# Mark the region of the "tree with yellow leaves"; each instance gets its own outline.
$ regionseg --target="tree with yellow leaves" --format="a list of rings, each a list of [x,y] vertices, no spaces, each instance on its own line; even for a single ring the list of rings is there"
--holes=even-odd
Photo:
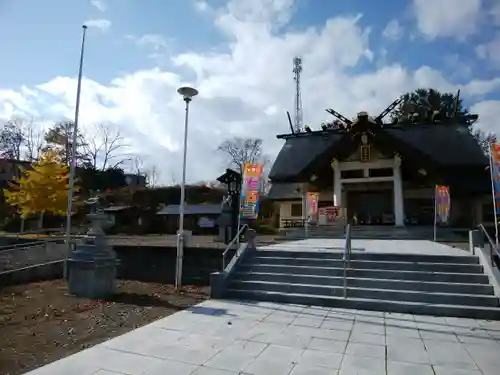
[[[67,166],[60,162],[57,152],[49,150],[42,154],[40,160],[32,165],[32,169],[27,170],[23,170],[20,177],[9,183],[9,189],[5,191],[6,202],[12,206],[16,206],[22,218],[24,219],[31,215],[39,215],[39,225],[41,228],[43,221],[43,215],[47,213],[64,216],[67,214],[68,187],[69,175],[69,171]],[[74,191],[78,191],[77,186]]]

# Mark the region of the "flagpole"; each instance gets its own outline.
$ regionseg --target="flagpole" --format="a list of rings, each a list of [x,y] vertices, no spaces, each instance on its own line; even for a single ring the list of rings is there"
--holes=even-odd
[[[492,197],[493,209],[495,225],[495,242],[497,249],[499,244],[498,224],[496,206],[495,196],[495,192],[494,175],[493,170],[492,143],[489,143],[489,161],[490,173],[492,192]]]
[[[434,242],[436,242],[437,236],[437,186],[435,186],[434,193],[434,231],[433,235],[434,239]]]
[[[87,26],[83,25],[82,27],[83,31],[82,38],[80,59],[76,95],[74,126],[72,137],[72,145],[69,176],[68,197],[67,210],[66,227],[66,242],[68,246],[68,257],[71,250],[70,238],[71,236],[71,218],[73,199],[76,164],[76,147],[78,130],[78,126],[80,103],[81,86],[84,56],[85,38]],[[64,262],[64,276],[67,277],[67,262]]]

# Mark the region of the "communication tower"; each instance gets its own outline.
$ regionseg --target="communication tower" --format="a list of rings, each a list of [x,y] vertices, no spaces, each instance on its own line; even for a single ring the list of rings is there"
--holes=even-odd
[[[295,96],[294,100],[295,108],[295,119],[294,128],[296,133],[302,132],[302,123],[303,117],[301,91],[300,83],[300,79],[302,68],[302,58],[298,56],[293,58],[293,69],[295,85]]]

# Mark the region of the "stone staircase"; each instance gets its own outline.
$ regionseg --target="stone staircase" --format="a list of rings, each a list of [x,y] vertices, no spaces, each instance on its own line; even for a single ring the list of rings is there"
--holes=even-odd
[[[434,227],[418,226],[411,227],[377,226],[360,225],[351,227],[351,234],[353,239],[394,239],[407,240],[411,239],[420,240],[433,240]],[[307,229],[307,238],[331,238],[336,239],[345,238],[345,229],[343,225],[323,225],[325,226],[311,227]],[[456,242],[467,240],[467,231],[462,231],[449,228],[438,228],[437,233],[437,241]],[[305,228],[290,228],[284,229],[280,232],[280,239],[287,240],[297,240],[306,238]],[[459,234],[463,232],[464,236]]]
[[[228,282],[225,297],[243,299],[268,301],[394,312],[500,320],[500,305],[477,257],[471,256],[398,254],[394,253],[366,253],[356,252],[352,253],[347,275],[346,299],[344,296],[344,272],[341,252],[323,252],[284,250],[256,250],[247,254],[236,267]]]

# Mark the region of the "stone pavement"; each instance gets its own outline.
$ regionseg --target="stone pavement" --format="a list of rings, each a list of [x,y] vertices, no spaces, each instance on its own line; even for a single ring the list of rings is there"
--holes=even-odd
[[[210,300],[111,340],[33,371],[29,375],[64,375],[68,374],[89,375],[171,375],[359,375],[498,375],[500,370],[500,322],[409,315],[258,302]]]

